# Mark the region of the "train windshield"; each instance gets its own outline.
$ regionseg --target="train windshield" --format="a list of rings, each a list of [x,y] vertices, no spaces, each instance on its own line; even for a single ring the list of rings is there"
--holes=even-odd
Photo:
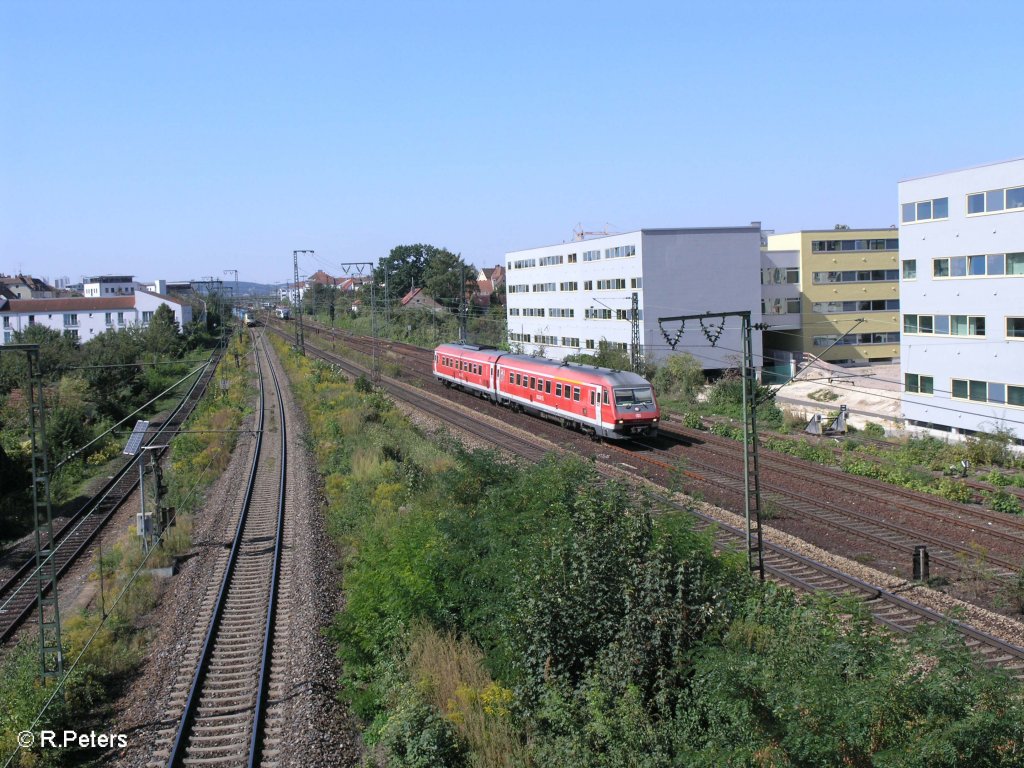
[[[614,389],[615,405],[619,408],[628,408],[638,405],[649,404],[653,404],[654,400],[653,391],[651,387],[635,387],[631,388],[618,388]]]

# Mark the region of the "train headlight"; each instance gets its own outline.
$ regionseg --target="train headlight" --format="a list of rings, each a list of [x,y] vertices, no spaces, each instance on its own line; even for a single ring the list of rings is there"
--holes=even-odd
[[[620,419],[615,422],[618,424],[623,424],[624,422],[624,421]]]
[[[652,419],[653,423],[656,423],[660,420],[657,418]]]

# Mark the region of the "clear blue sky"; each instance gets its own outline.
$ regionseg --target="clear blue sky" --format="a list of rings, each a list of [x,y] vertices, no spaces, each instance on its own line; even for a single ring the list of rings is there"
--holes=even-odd
[[[376,260],[398,244],[421,242],[449,248],[479,267],[500,263],[506,251],[571,240],[574,229],[627,231],[644,227],[743,225],[755,220],[778,232],[812,228],[889,226],[897,221],[896,184],[900,179],[1024,156],[1024,73],[1021,66],[1022,2],[564,2],[309,2],[0,0],[0,270],[49,277],[131,273],[141,278],[191,279],[238,269],[240,280],[282,282],[292,275],[292,249],[316,249],[299,264],[302,275],[346,261]]]

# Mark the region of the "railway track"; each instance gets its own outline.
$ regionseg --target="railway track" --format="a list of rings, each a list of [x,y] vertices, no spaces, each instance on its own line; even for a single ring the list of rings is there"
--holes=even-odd
[[[987,665],[1002,667],[1019,679],[1024,679],[1024,649],[966,624],[951,621],[934,611],[895,594],[847,575],[786,548],[766,541],[764,545],[766,574],[771,578],[805,592],[827,592],[860,600],[878,622],[897,632],[907,633],[923,623],[949,623],[959,632],[967,646]],[[499,427],[491,421],[487,422],[410,385],[384,379],[381,384],[389,393],[440,418],[444,422],[533,461],[549,451],[532,439],[522,437],[514,431],[500,431],[500,440],[496,439]],[[660,494],[654,494],[662,504],[694,516],[700,529],[712,527],[718,548],[742,552],[746,547],[746,532],[691,508],[685,507]],[[354,376],[368,374],[365,369],[330,352],[307,343],[307,354],[338,366]],[[664,469],[675,471],[675,467],[665,464]],[[631,453],[633,460],[639,455]]]
[[[54,532],[55,545],[51,554],[57,567],[58,580],[66,573],[85,551],[125,500],[138,487],[137,466],[145,457],[145,451],[140,451],[135,458],[128,460],[88,502],[83,505]],[[33,548],[22,547],[22,551],[9,552],[8,558],[21,558],[21,562],[10,577],[0,586],[0,642],[7,641],[35,608],[37,600],[35,578],[38,571]],[[144,446],[156,446],[162,441],[166,443],[189,417],[206,389],[220,356],[219,348],[204,366],[189,389],[169,416],[162,424],[150,427],[144,439]],[[166,446],[153,449],[157,461],[166,450]]]
[[[976,551],[971,541],[961,544],[949,538],[932,535],[911,526],[886,520],[868,512],[862,512],[848,506],[841,509],[829,508],[820,498],[795,491],[783,485],[769,482],[763,477],[761,484],[763,498],[783,511],[825,524],[832,529],[891,548],[910,556],[920,544],[929,544],[931,561],[953,573],[960,573]],[[736,454],[738,447],[702,445],[737,467],[731,472],[724,471],[721,461],[713,463],[686,455],[686,467],[699,467],[700,473],[686,472],[692,477],[715,485],[741,497],[743,492],[743,477]],[[988,551],[986,561],[995,577],[1008,580],[1017,578],[1018,560]],[[948,522],[953,528],[953,521],[922,509],[919,514]],[[801,468],[794,475],[806,480],[821,481]],[[630,456],[641,461],[651,461],[650,457],[630,452]],[[665,455],[663,451],[644,442],[639,443],[660,455]],[[986,537],[998,534],[985,531]],[[860,493],[859,489],[851,489],[851,493]],[[668,454],[668,458],[677,459],[676,455]]]
[[[165,761],[160,766],[272,765],[280,755],[282,736],[273,728],[265,728],[272,669],[272,657],[284,531],[287,466],[285,413],[279,382],[265,351],[257,351],[259,402],[256,446],[231,548],[223,559],[223,576],[208,613],[210,617],[204,631],[192,633],[196,648],[187,656],[197,660],[187,688],[178,689],[184,698],[171,701],[182,709]],[[264,357],[269,376],[264,375]]]

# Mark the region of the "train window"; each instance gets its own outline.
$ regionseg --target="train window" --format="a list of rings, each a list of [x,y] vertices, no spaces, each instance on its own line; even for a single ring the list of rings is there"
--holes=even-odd
[[[517,373],[516,376],[516,385],[519,386],[522,384],[521,375]]]
[[[535,387],[535,377],[530,377],[529,380],[529,388],[532,389]]]
[[[510,385],[514,383],[514,375],[512,371],[508,371],[508,377],[509,383]]]
[[[590,395],[590,402],[591,406],[596,404],[595,399],[595,392],[591,390]]]
[[[562,395],[562,384],[560,383],[556,383],[555,388],[555,393],[556,397],[561,397]]]
[[[537,381],[536,387],[538,391],[543,391],[543,380],[539,379]]]
[[[545,393],[550,395],[551,391],[551,381],[549,380],[545,382]]]
[[[581,392],[579,387],[573,387],[573,401],[580,401],[581,397]]]
[[[603,393],[603,401],[604,405],[609,403],[608,390],[604,388]]]

